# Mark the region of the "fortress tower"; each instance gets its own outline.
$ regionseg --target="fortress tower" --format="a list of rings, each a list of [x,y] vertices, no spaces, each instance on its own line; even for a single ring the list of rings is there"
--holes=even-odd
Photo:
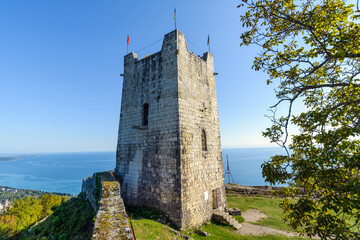
[[[138,60],[136,53],[130,53],[124,57],[124,76],[115,170],[121,185],[121,194],[126,204],[148,206],[163,211],[181,229],[191,226],[201,225],[212,217],[214,210],[223,211],[226,204],[223,169],[214,70],[213,55],[206,51],[201,58],[188,51],[185,36],[177,29],[165,35],[161,51]]]

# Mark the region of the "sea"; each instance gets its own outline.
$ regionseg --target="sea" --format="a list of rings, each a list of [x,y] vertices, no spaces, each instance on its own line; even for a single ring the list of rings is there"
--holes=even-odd
[[[39,190],[49,192],[68,193],[77,195],[81,189],[82,179],[90,176],[95,172],[115,169],[115,152],[83,152],[81,153],[43,153],[27,155],[21,154],[0,154],[3,159],[14,159],[12,160],[4,160],[0,161],[0,186],[6,186],[15,188]],[[262,176],[261,164],[269,159],[273,154],[283,153],[281,148],[222,148],[224,167],[224,174],[227,169],[227,158],[229,162],[229,168],[232,178],[225,174],[225,182],[233,182],[241,185],[260,186],[269,184],[265,182]]]

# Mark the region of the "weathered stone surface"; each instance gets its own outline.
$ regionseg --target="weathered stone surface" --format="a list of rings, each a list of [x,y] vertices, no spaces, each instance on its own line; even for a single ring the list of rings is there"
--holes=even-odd
[[[241,214],[241,210],[237,208],[230,208],[228,211],[230,215],[236,216],[240,216]]]
[[[122,199],[120,196],[120,185],[118,181],[114,178],[114,172],[103,172],[98,174],[101,174],[102,196],[100,203],[99,211],[97,213],[94,230],[93,237],[92,239],[96,240],[109,239],[132,239],[132,237],[129,226],[127,221],[127,217],[124,204]]]
[[[96,213],[98,211],[97,200],[95,195],[96,183],[96,173],[94,173],[93,176],[88,177],[83,179],[81,192],[85,194],[85,198],[89,201],[93,208]]]
[[[242,227],[242,224],[238,222],[227,212],[219,210],[215,210],[213,215],[213,219],[218,222],[221,223],[226,224],[232,226],[236,229],[238,230],[239,229]]]
[[[91,178],[84,179],[82,189],[89,201],[94,203],[94,205],[97,212],[92,240],[110,239],[133,239],[132,236],[127,219],[124,203],[120,195],[120,185],[114,176],[115,176],[114,171],[105,171],[107,172],[95,173]],[[96,178],[100,176],[101,188],[101,197],[99,207],[97,203],[96,190]]]
[[[184,234],[183,234],[176,230],[171,228],[169,228],[169,232],[170,231],[176,235],[177,236],[182,238],[186,240],[192,240],[194,239],[190,237]]]
[[[199,229],[195,229],[195,233],[197,233],[199,235],[204,237],[211,236],[211,234],[203,231]]]
[[[176,30],[165,35],[161,51],[139,60],[134,52],[124,56],[124,76],[120,118],[118,138],[116,172],[121,185],[122,196],[126,204],[143,205],[158,209],[167,214],[172,221],[181,229],[190,226],[197,226],[209,220],[212,216],[214,207],[224,209],[226,204],[217,103],[215,85],[213,56],[209,53],[205,53],[203,57],[199,57],[188,51],[185,37],[180,31]],[[144,122],[144,109],[148,109],[148,116]],[[215,198],[213,192],[218,188]]]

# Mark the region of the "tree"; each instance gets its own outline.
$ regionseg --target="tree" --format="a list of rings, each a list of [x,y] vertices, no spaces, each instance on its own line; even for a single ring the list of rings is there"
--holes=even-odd
[[[39,198],[36,196],[27,196],[24,200],[23,198],[15,199],[10,208],[0,216],[0,239],[7,239],[13,236],[30,227],[38,221],[46,217],[52,213],[54,208],[58,207],[69,198],[66,196],[60,196],[52,194],[44,194]]]
[[[317,235],[324,239],[360,239],[360,178],[359,174],[360,162],[360,82],[359,78],[360,68],[360,37],[359,10],[352,5],[340,0],[326,0],[322,1],[302,0],[264,0],[250,1],[244,0],[239,7],[246,6],[246,11],[240,18],[247,30],[241,35],[242,45],[256,44],[261,51],[254,60],[253,67],[256,71],[263,70],[268,74],[267,84],[275,84],[278,101],[270,107],[272,126],[262,134],[285,149],[284,154],[275,155],[262,165],[263,175],[266,181],[272,184],[292,183],[294,187],[287,187],[280,192],[292,198],[302,192],[301,197],[295,202],[285,199],[281,206],[284,210],[285,220],[292,228],[309,236]],[[305,107],[303,112],[296,114],[293,109],[295,103],[301,102]],[[299,133],[291,135],[289,125],[297,127]],[[277,110],[285,106],[286,114],[279,114]]]

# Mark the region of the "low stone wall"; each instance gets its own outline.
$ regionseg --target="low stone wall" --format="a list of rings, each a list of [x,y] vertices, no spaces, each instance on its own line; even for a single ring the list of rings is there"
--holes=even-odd
[[[81,192],[85,194],[85,198],[90,202],[95,212],[97,212],[98,208],[98,205],[95,192],[96,190],[96,174],[98,173],[94,173],[92,176],[83,179]]]
[[[234,184],[226,184],[225,187],[227,193],[238,194],[250,196],[251,195],[271,195],[273,190],[281,190],[282,188],[283,187],[265,186],[246,186]]]
[[[92,240],[109,239],[133,239],[133,237],[130,230],[125,208],[123,201],[120,195],[120,184],[116,179],[113,171],[105,171],[107,172],[95,173],[91,178],[84,179],[82,188],[82,192],[86,195],[86,199],[88,199],[97,213],[95,223]],[[98,193],[99,183],[101,187],[101,193],[99,197]]]

